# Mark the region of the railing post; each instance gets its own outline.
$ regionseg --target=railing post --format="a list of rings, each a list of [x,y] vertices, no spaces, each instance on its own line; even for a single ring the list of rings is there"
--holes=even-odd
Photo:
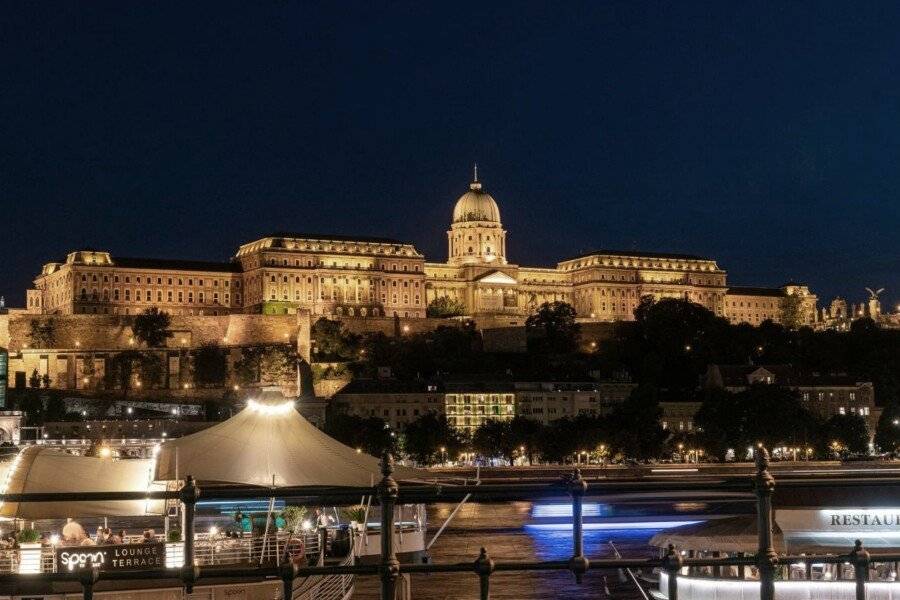
[[[772,496],[775,485],[775,480],[768,471],[769,455],[766,449],[760,445],[755,454],[756,474],[754,480],[757,499],[758,527],[758,544],[757,561],[760,577],[760,600],[774,600],[774,581],[777,558],[773,545]]]
[[[298,567],[289,557],[282,566],[280,570],[283,587],[283,600],[291,600],[293,593],[293,585],[294,579],[297,577]]]
[[[668,573],[667,600],[677,600],[678,593],[677,586],[677,578],[683,563],[681,556],[676,551],[673,545],[669,543],[666,554],[662,562],[662,567]]]
[[[327,527],[320,527],[317,531],[319,550],[319,554],[318,565],[324,565],[325,561],[327,546],[328,534]]]
[[[195,509],[200,493],[192,476],[188,475],[183,486],[180,491],[180,500],[183,505],[183,513],[184,525],[183,529],[184,545],[184,564],[182,568],[181,577],[187,593],[193,593],[193,586],[199,575],[197,567],[195,566],[194,525]]]
[[[93,600],[93,587],[99,578],[99,569],[95,567],[90,569],[83,569],[79,574],[79,580],[82,586],[83,592],[83,600]]]
[[[399,562],[395,554],[393,545],[394,527],[394,509],[399,490],[397,483],[391,476],[393,469],[393,460],[391,454],[386,452],[381,462],[381,470],[383,477],[377,487],[381,508],[381,562],[380,566],[381,588],[381,600],[395,600],[397,580],[399,576]]]
[[[480,587],[480,600],[490,600],[490,576],[494,570],[494,561],[488,555],[486,549],[482,547],[478,558],[474,563],[474,570],[479,577]]]
[[[868,579],[868,575],[870,556],[868,552],[863,548],[862,541],[857,539],[853,550],[850,554],[851,560],[854,566],[856,600],[866,600],[866,583]]]
[[[589,561],[584,557],[583,548],[583,498],[587,490],[587,484],[582,477],[579,469],[575,469],[574,473],[562,478],[572,499],[573,533],[573,555],[569,562],[569,568],[574,573],[577,583],[582,583],[584,573],[589,569]]]

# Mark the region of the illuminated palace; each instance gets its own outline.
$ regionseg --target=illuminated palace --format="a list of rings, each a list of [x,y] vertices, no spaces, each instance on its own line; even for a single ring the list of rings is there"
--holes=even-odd
[[[448,233],[448,262],[430,263],[412,244],[393,239],[356,236],[277,233],[241,245],[228,263],[117,257],[105,251],[79,250],[71,252],[63,261],[47,263],[27,294],[27,312],[49,314],[135,314],[153,305],[172,314],[213,315],[236,313],[285,314],[304,308],[319,316],[424,318],[429,302],[444,296],[457,300],[471,317],[498,324],[517,325],[541,303],[559,300],[573,304],[580,319],[602,321],[631,320],[642,295],[690,300],[734,321],[758,324],[767,319],[780,320],[784,299],[791,294],[802,296],[802,319],[811,324],[815,318],[816,297],[804,286],[792,284],[779,288],[729,288],[724,270],[712,259],[685,254],[600,250],[563,260],[551,268],[521,266],[509,262],[506,236],[497,202],[479,183],[476,179],[455,204]]]

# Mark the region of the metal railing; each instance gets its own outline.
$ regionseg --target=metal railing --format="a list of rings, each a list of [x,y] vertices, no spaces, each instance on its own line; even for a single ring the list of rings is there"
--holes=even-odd
[[[283,598],[294,598],[295,582],[300,577],[378,575],[382,600],[395,600],[401,577],[419,573],[464,573],[477,575],[480,599],[490,599],[492,574],[502,572],[570,571],[579,584],[590,569],[659,569],[664,573],[668,600],[677,600],[683,567],[753,567],[758,571],[760,600],[774,600],[777,568],[809,561],[828,564],[848,563],[852,566],[856,600],[866,600],[870,566],[876,563],[900,562],[900,553],[870,555],[859,541],[843,555],[778,556],[773,548],[772,497],[776,484],[768,469],[768,452],[761,447],[756,453],[756,471],[751,486],[746,477],[693,480],[658,480],[586,482],[577,470],[554,484],[482,484],[476,487],[465,486],[414,484],[399,485],[392,477],[393,461],[387,454],[382,461],[382,480],[373,487],[335,488],[279,488],[265,491],[266,495],[291,499],[293,503],[326,506],[352,505],[369,494],[380,502],[380,532],[395,532],[395,507],[399,504],[417,504],[458,500],[470,494],[474,500],[507,501],[566,496],[572,501],[572,556],[566,560],[524,561],[494,561],[485,547],[471,562],[449,563],[401,563],[395,554],[394,535],[380,535],[380,556],[377,564],[354,564],[351,560],[340,564],[301,566],[289,561],[278,565],[224,567],[203,565],[195,532],[195,510],[202,493],[190,475],[179,491],[0,494],[1,502],[32,502],[146,500],[178,499],[182,504],[184,517],[184,566],[179,569],[101,572],[97,569],[61,573],[29,574],[0,574],[0,583],[79,581],[85,600],[93,599],[94,586],[99,580],[120,581],[171,577],[177,572],[188,595],[199,581],[225,577],[232,581],[258,581],[273,577],[281,578]],[[714,486],[717,491],[749,492],[755,490],[758,520],[758,547],[755,556],[685,558],[671,545],[663,557],[646,559],[611,558],[587,560],[583,550],[583,498],[589,493],[655,492],[663,499],[670,492],[703,490]],[[900,478],[894,477],[807,480],[786,478],[782,481],[792,488],[829,488],[840,482],[857,487],[900,487]],[[203,498],[239,500],[259,497],[260,488],[218,487],[203,491]],[[350,578],[340,580],[352,587]]]

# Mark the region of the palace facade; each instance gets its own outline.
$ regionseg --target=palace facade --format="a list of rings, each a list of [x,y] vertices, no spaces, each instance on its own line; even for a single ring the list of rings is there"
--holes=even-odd
[[[428,262],[413,244],[388,238],[279,232],[241,245],[232,260],[220,262],[117,257],[99,250],[75,250],[60,261],[46,264],[27,293],[27,311],[36,314],[136,314],[152,306],[178,315],[221,315],[234,313],[291,314],[301,307],[321,316],[425,318],[429,303],[442,296],[458,300],[468,316],[498,325],[517,326],[543,302],[564,301],[573,305],[580,319],[599,321],[630,320],[642,296],[688,299],[734,322],[757,324],[767,319],[780,321],[784,297],[802,294],[804,322],[813,323],[816,313],[816,297],[806,287],[792,284],[777,288],[728,288],[725,271],[713,259],[685,254],[630,251],[598,250],[563,260],[554,267],[520,266],[508,260],[506,236],[497,202],[475,179],[452,209],[447,262]]]

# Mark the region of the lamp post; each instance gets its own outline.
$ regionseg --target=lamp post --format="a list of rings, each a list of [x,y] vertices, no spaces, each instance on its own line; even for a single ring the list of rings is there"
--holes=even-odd
[[[442,465],[446,465],[446,447],[443,446],[439,448],[442,456]]]

